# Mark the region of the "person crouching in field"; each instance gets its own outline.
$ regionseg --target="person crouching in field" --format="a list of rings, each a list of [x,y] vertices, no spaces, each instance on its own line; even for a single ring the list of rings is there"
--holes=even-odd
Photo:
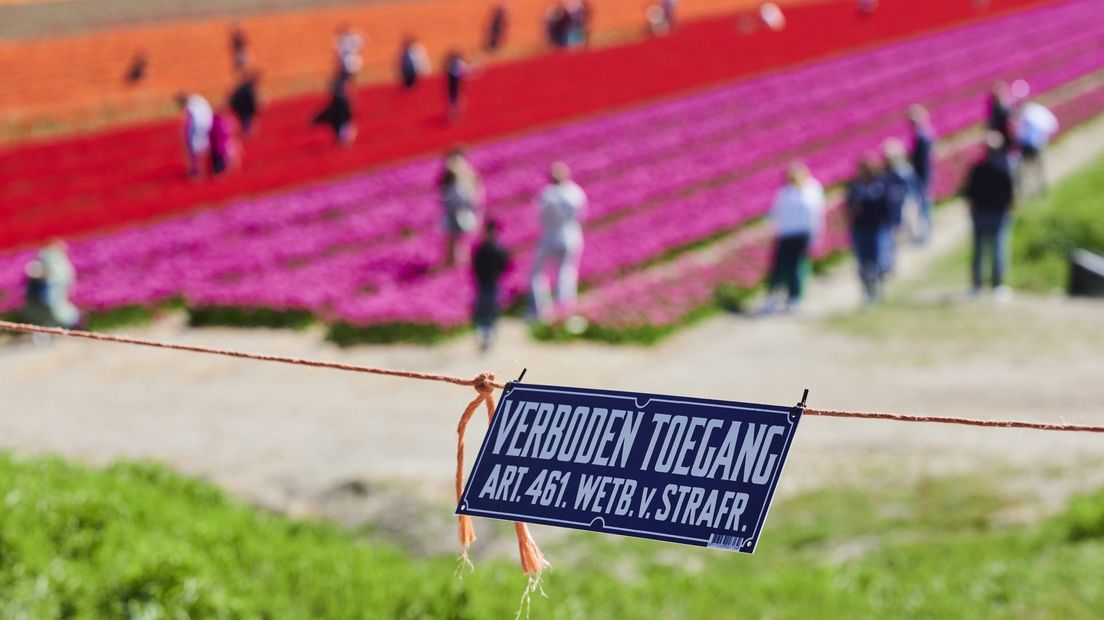
[[[769,219],[774,229],[776,240],[773,266],[770,274],[768,296],[762,312],[769,314],[777,311],[779,304],[777,291],[786,286],[787,294],[784,311],[795,310],[803,296],[803,272],[810,247],[824,227],[825,196],[822,185],[812,176],[809,170],[803,163],[795,162],[787,169],[785,185],[779,190],[769,214]]]
[[[499,281],[509,266],[509,254],[497,241],[497,223],[492,220],[485,223],[484,236],[473,255],[473,270],[477,286],[477,292],[473,315],[473,319],[481,351],[487,351],[492,343],[499,314]]]
[[[983,254],[990,253],[992,263],[992,283],[997,301],[1008,301],[1011,297],[1011,290],[1003,281],[1009,260],[1009,237],[1014,196],[1014,176],[1013,165],[1007,153],[1003,136],[999,132],[991,131],[986,136],[986,156],[972,167],[968,175],[963,193],[969,204],[974,231],[971,270],[973,296],[979,295],[982,287],[982,270]]]
[[[186,164],[188,176],[194,178],[198,176],[200,169],[199,164],[201,159],[207,152],[210,146],[209,137],[214,114],[211,106],[207,100],[201,95],[193,93],[182,93],[177,96],[177,104],[184,113],[184,140],[187,160]]]
[[[355,140],[357,132],[353,109],[348,90],[348,80],[339,78],[334,80],[332,85],[330,102],[313,119],[313,123],[317,125],[328,125],[334,133],[336,141],[339,145],[347,147],[352,145]]]
[[[25,298],[23,307],[20,313],[23,320],[29,323],[49,327],[73,328],[79,324],[81,317],[80,312],[70,300],[70,291],[76,280],[76,273],[68,257],[66,244],[62,241],[56,240],[41,250],[37,258],[29,263],[26,268]]]
[[[889,199],[880,159],[875,155],[868,155],[860,161],[857,175],[850,183],[847,189],[846,206],[850,224],[853,248],[863,289],[864,303],[868,305],[877,302],[881,298],[883,282],[888,270],[888,256],[891,249],[891,224]]]
[[[240,147],[234,129],[233,122],[227,112],[222,112],[214,114],[209,135],[210,169],[212,177],[220,175],[239,163]]]

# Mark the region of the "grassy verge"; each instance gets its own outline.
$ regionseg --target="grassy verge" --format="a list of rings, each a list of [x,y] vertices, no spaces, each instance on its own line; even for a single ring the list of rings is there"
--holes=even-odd
[[[1034,526],[1001,527],[999,512],[1022,501],[995,493],[992,479],[955,478],[863,488],[840,487],[800,495],[775,507],[759,552],[755,557],[580,533],[546,549],[558,568],[545,574],[547,598],[534,602],[534,618],[835,618],[840,617],[1097,618],[1104,601],[1104,492],[1078,498],[1062,513]],[[482,561],[474,573],[457,580],[455,557],[416,559],[389,545],[316,521],[296,521],[245,506],[207,484],[172,474],[160,466],[124,463],[97,471],[46,458],[24,461],[0,455],[0,617],[407,618],[509,618],[515,611],[523,581],[512,561]]]
[[[1011,281],[1015,288],[1044,292],[1060,290],[1068,284],[1068,256],[1072,250],[1082,248],[1104,255],[1104,156],[1062,182],[1046,196],[1029,202],[1018,209],[1012,237],[1012,258]]]

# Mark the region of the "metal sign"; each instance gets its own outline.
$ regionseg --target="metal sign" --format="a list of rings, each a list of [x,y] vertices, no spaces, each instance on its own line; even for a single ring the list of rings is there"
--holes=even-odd
[[[456,513],[645,538],[742,552],[753,553],[805,403],[790,407],[625,392],[511,383],[506,386],[461,498]]]

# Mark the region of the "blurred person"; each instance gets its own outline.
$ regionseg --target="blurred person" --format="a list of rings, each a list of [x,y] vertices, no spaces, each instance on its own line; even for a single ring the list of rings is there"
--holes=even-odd
[[[569,45],[570,32],[571,26],[571,17],[564,2],[559,1],[549,6],[546,12],[546,27],[550,43],[554,46],[559,47],[565,47]]]
[[[336,54],[338,80],[343,81],[351,79],[357,74],[363,65],[363,60],[361,55],[365,42],[365,37],[360,31],[353,28],[347,23],[338,28],[334,43],[334,50]]]
[[[59,240],[54,240],[39,252],[38,257],[27,265],[26,298],[22,313],[24,318],[30,323],[51,327],[73,328],[79,324],[81,316],[79,310],[69,300],[71,287],[75,284],[75,271],[68,257],[66,244]]]
[[[915,173],[908,159],[904,143],[896,138],[889,138],[883,144],[883,152],[884,156],[883,175],[885,182],[887,203],[889,208],[890,235],[886,267],[887,274],[892,272],[896,263],[896,240],[905,218],[906,210],[916,204],[915,191],[917,182]]]
[[[124,82],[129,86],[133,86],[143,81],[146,75],[148,67],[148,58],[145,52],[138,52],[132,58],[124,77]]]
[[[677,8],[678,0],[661,0],[660,5],[669,32],[676,27],[677,13]]]
[[[509,266],[509,254],[497,241],[497,223],[491,219],[485,223],[483,238],[473,253],[472,265],[477,286],[477,293],[473,316],[481,351],[487,351],[492,343],[499,314],[499,281]]]
[[[446,115],[448,122],[457,122],[463,116],[463,84],[471,71],[471,66],[464,59],[461,53],[453,50],[447,57],[445,63],[447,108]]]
[[[667,20],[662,6],[658,3],[647,6],[645,13],[645,18],[647,25],[649,35],[654,36],[662,36],[667,34],[670,30],[670,25]]]
[[[575,9],[574,14],[574,21],[576,29],[576,45],[589,45],[591,41],[592,27],[594,14],[593,11],[593,4],[588,0],[577,0],[574,4]]]
[[[209,136],[214,115],[212,107],[203,96],[195,93],[182,93],[177,96],[177,104],[184,112],[184,137],[187,159],[187,172],[190,177],[197,177],[199,173],[199,162],[209,149]]]
[[[240,150],[234,133],[233,124],[226,112],[214,113],[209,137],[210,171],[212,176],[219,176],[230,168],[236,165]]]
[[[986,126],[988,130],[1000,133],[1004,139],[1005,148],[1010,148],[1013,144],[1012,127],[1011,122],[1014,102],[1011,91],[1007,83],[1003,81],[998,81],[993,84],[988,101],[987,122]]]
[[[1021,155],[1021,165],[1017,177],[1023,194],[1023,177],[1030,168],[1035,178],[1034,187],[1044,194],[1049,190],[1043,159],[1043,153],[1050,140],[1059,130],[1059,121],[1048,108],[1034,101],[1028,101],[1019,109],[1016,131],[1017,144]]]
[[[760,20],[771,30],[777,32],[783,30],[786,24],[786,20],[784,14],[778,5],[774,3],[768,2],[760,6],[759,11]]]
[[[36,259],[27,263],[25,269],[24,302],[19,312],[20,320],[30,324],[44,326],[55,326],[56,324],[49,306],[48,291],[48,286],[45,267],[40,260]]]
[[[577,295],[579,261],[583,247],[583,233],[581,224],[587,205],[586,193],[571,179],[570,169],[564,162],[555,162],[549,169],[549,184],[542,191],[539,197],[539,213],[543,232],[536,251],[536,256],[531,273],[531,317],[537,320],[547,320],[552,315],[552,298],[545,269],[550,262],[556,267],[556,300],[563,307],[574,305]]]
[[[928,111],[924,106],[917,104],[910,107],[908,116],[912,132],[912,144],[909,154],[909,159],[915,175],[915,193],[918,209],[917,225],[912,234],[913,241],[917,243],[925,243],[930,236],[932,228],[934,160],[935,136]]]
[[[858,0],[857,5],[860,14],[865,15],[872,15],[877,9],[879,5],[878,0]]]
[[[803,163],[795,162],[787,170],[785,184],[777,194],[768,216],[773,227],[776,238],[773,266],[770,274],[767,300],[763,312],[770,313],[776,311],[779,302],[776,294],[783,286],[788,290],[784,308],[787,312],[796,309],[802,298],[803,286],[803,271],[811,245],[824,228],[825,208],[825,197],[823,188]]]
[[[248,138],[252,133],[255,119],[259,113],[259,102],[257,92],[260,76],[259,72],[251,71],[245,73],[228,98],[228,105],[237,120],[243,136]]]
[[[860,160],[856,177],[849,183],[846,196],[846,205],[850,226],[853,246],[864,294],[864,302],[869,305],[878,301],[882,294],[883,281],[887,272],[887,254],[891,244],[890,215],[890,205],[880,158],[869,154]]]
[[[1014,168],[1006,149],[1003,136],[998,131],[990,131],[986,137],[986,155],[969,170],[963,193],[969,204],[973,228],[973,253],[971,265],[972,295],[980,294],[983,284],[982,272],[983,254],[991,254],[992,283],[997,301],[1007,301],[1011,296],[1011,289],[1004,284],[1004,278],[1009,262],[1009,238],[1014,197]]]
[[[430,63],[425,46],[414,37],[409,36],[404,39],[399,59],[399,75],[402,86],[408,90],[413,88],[421,77],[429,73],[430,69]]]
[[[488,54],[496,52],[503,46],[505,40],[509,22],[509,9],[506,2],[501,2],[493,8],[488,24],[484,50]]]
[[[479,218],[478,213],[481,206],[483,191],[479,175],[467,160],[463,149],[455,148],[445,155],[444,169],[438,181],[438,190],[444,214],[443,223],[446,234],[446,242],[444,254],[444,263],[447,268],[456,264],[461,238],[477,229]]]
[[[231,26],[230,37],[230,48],[233,67],[236,72],[244,72],[250,63],[250,56],[248,40],[244,32],[239,25],[235,24]]]
[[[316,114],[313,120],[313,124],[329,126],[334,133],[336,142],[340,145],[348,147],[352,145],[356,138],[357,131],[352,104],[348,92],[348,81],[339,77],[333,81],[330,100],[326,107]]]

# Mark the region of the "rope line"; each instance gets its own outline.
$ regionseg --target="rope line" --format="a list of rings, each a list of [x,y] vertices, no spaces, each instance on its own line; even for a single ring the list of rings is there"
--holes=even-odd
[[[833,410],[806,409],[803,415],[846,418],[877,419],[904,422],[934,423],[989,427],[1031,429],[1035,430],[1104,433],[1104,426],[1096,425],[1058,424],[1009,420],[989,420],[943,416],[923,416],[882,412],[857,412]]]
[[[0,330],[24,333],[38,333],[175,350],[305,366],[440,382],[473,387],[503,388],[504,384],[495,381],[493,373],[483,373],[471,379],[439,374],[415,372],[332,362],[246,352],[192,345],[175,344],[123,336],[0,321]],[[807,408],[803,414],[811,416],[864,419],[876,419],[902,422],[950,424],[983,427],[1012,428],[1053,431],[1104,433],[1104,425],[1061,424],[1008,420],[989,420],[957,417],[923,416],[882,412],[862,412],[818,409]]]
[[[441,382],[464,386],[476,387],[485,385],[491,388],[502,389],[504,385],[493,380],[493,373],[483,373],[471,379],[439,374],[371,367],[359,365],[275,355],[247,352],[193,345],[162,342],[125,336],[59,328],[43,327],[28,324],[0,321],[0,330],[24,333],[38,333],[117,343],[224,356],[250,360],[274,362],[295,365],[431,381]]]

